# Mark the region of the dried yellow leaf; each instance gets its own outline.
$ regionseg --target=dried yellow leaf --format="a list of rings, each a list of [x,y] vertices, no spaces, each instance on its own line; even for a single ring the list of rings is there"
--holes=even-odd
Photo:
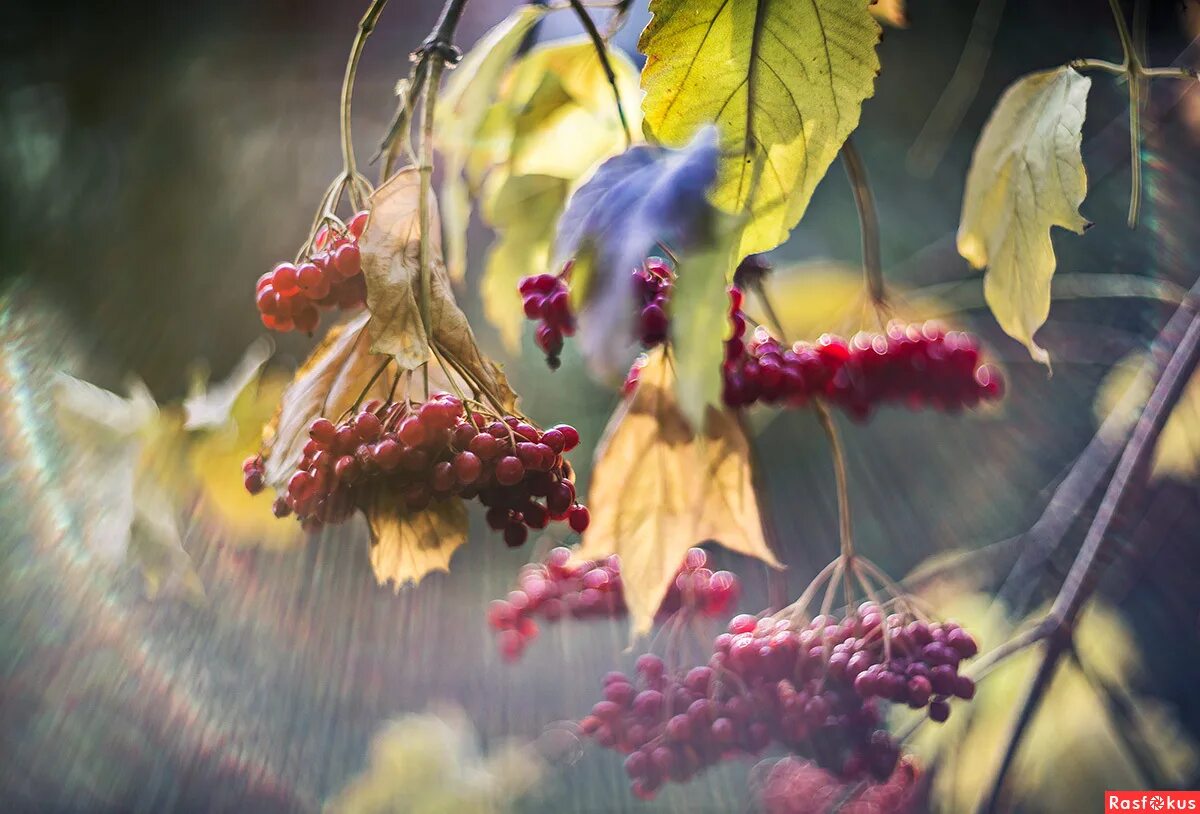
[[[409,512],[403,510],[403,498],[382,488],[375,496],[365,511],[371,534],[370,560],[377,580],[381,586],[391,582],[397,590],[409,582],[416,584],[428,573],[435,571],[448,571],[453,552],[467,540],[468,524],[465,504],[457,497],[436,501],[423,511]]]
[[[651,354],[642,368],[636,393],[612,419],[597,454],[588,501],[593,517],[577,555],[586,559],[596,559],[615,553],[621,557],[623,585],[635,635],[648,631],[656,611],[690,547],[711,540],[744,555],[757,558],[774,567],[781,567],[766,543],[752,479],[749,443],[735,412],[708,408],[703,433],[694,432],[677,402],[672,364],[661,347]]]
[[[514,410],[516,398],[499,366],[482,354],[464,313],[456,303],[442,257],[441,230],[435,201],[431,200],[431,230],[429,251],[432,261],[428,292],[429,326],[422,324],[420,304],[422,296],[419,251],[421,238],[418,211],[420,175],[416,168],[405,168],[372,195],[371,219],[360,242],[364,275],[367,283],[367,304],[371,317],[369,327],[373,352],[393,355],[402,368],[412,370],[431,360],[431,348],[469,375],[503,409]]]

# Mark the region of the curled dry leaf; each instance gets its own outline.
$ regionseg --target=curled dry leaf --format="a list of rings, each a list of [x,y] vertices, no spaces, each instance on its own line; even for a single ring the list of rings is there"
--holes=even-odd
[[[404,504],[400,497],[381,489],[366,512],[371,534],[370,560],[377,580],[381,586],[391,582],[397,591],[408,582],[417,583],[428,573],[435,571],[449,571],[449,563],[454,551],[467,541],[468,521],[465,504],[458,498],[436,501],[425,510],[409,513],[396,509]]]
[[[455,301],[442,257],[441,229],[435,202],[431,200],[430,254],[432,261],[429,293],[429,327],[423,324],[421,314],[421,289],[419,208],[420,173],[412,167],[400,171],[372,195],[371,219],[359,243],[367,289],[371,352],[392,355],[403,369],[413,370],[431,361],[431,349],[464,374],[502,409],[514,410],[516,398],[499,366],[481,353],[466,317]]]
[[[708,408],[703,433],[694,432],[677,401],[672,364],[661,347],[650,354],[640,374],[636,392],[611,421],[597,454],[588,501],[593,518],[577,554],[584,559],[595,559],[615,553],[621,557],[625,596],[636,635],[646,632],[689,547],[709,540],[778,568],[782,567],[767,545],[752,480],[749,443],[735,412]]]
[[[1081,234],[1089,224],[1078,211],[1087,193],[1087,180],[1081,154],[1081,132],[1091,80],[1066,66],[1055,70],[1032,74],[1017,81],[1004,93],[987,122],[975,150],[966,183],[961,220],[957,238],[958,252],[976,268],[987,268],[984,284],[986,300],[1001,327],[1012,337],[1025,344],[1034,360],[1049,365],[1049,354],[1034,341],[1034,335],[1048,317],[1051,298],[1051,280],[1057,263],[1049,231],[1056,225]]]
[[[264,450],[266,482],[278,489],[286,483],[303,456],[303,448],[309,439],[308,427],[315,418],[325,416],[335,421],[352,406],[376,372],[382,367],[387,357],[370,351],[370,338],[366,330],[369,314],[363,313],[347,323],[333,327],[297,372],[290,385],[284,390],[274,419],[264,429]],[[391,386],[387,376],[380,376],[364,398],[386,398]]]

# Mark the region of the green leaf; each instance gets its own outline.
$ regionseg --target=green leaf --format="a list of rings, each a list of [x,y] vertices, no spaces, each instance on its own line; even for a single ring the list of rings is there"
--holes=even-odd
[[[448,81],[439,101],[436,126],[439,144],[447,163],[442,197],[446,234],[447,265],[452,278],[460,280],[465,271],[465,236],[470,214],[470,205],[461,175],[468,156],[476,147],[476,136],[483,126],[491,104],[506,73],[506,69],[526,36],[548,11],[545,6],[523,5],[513,10],[508,17],[488,32],[463,59]]]
[[[726,217],[727,223],[718,225],[716,240],[713,245],[680,259],[672,292],[670,329],[671,351],[676,373],[676,394],[681,409],[693,427],[701,427],[708,405],[721,408],[722,367],[724,356],[725,326],[728,320],[729,300],[728,287],[741,256],[734,254],[742,236],[734,218]]]
[[[1026,345],[1035,361],[1049,365],[1049,354],[1034,341],[1034,334],[1048,318],[1051,298],[1051,280],[1057,264],[1049,232],[1055,225],[1080,233],[1089,225],[1078,210],[1087,193],[1087,181],[1080,150],[1082,127],[1091,80],[1066,66],[1055,70],[1028,75],[1012,85],[1001,98],[983,130],[968,173],[957,243],[959,253],[976,268],[988,268],[984,282],[985,299],[1003,330]]]
[[[701,126],[715,121],[719,129],[722,160],[712,202],[732,213],[750,209],[752,217],[742,238],[740,255],[768,250],[782,243],[802,216],[816,186],[859,121],[862,101],[871,95],[879,63],[875,49],[881,32],[864,0],[791,0],[731,2],[727,0],[650,0],[651,21],[640,38],[639,49],[648,56],[642,75],[644,128],[648,136],[670,146],[684,145]],[[756,163],[763,167],[758,185],[753,184]]]
[[[489,250],[481,283],[481,293],[486,317],[496,326],[505,345],[513,352],[519,350],[521,334],[526,322],[518,289],[521,277],[541,272],[547,267],[556,224],[567,198],[569,183],[565,179],[543,175],[509,176],[491,198],[485,202],[482,214],[485,220],[497,231],[497,238]]]

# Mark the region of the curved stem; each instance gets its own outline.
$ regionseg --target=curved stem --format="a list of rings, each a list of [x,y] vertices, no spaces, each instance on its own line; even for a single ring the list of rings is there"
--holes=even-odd
[[[615,75],[608,54],[608,47],[591,17],[588,13],[581,0],[570,0],[570,5],[583,26],[587,34],[591,40],[613,93],[619,118],[625,138],[627,146],[631,146],[633,142],[631,131],[625,113]]]
[[[848,485],[844,451],[836,425],[828,408],[822,402],[814,402],[814,409],[830,443],[834,467],[838,498],[839,520],[839,534],[841,557],[851,562],[854,557]]]
[[[431,231],[432,227],[432,215],[431,211],[432,191],[433,133],[437,94],[443,67],[442,60],[434,58],[430,66],[423,94],[422,109],[423,122],[420,146],[421,160],[419,169],[420,183],[418,194],[418,211],[420,234],[419,254],[420,270],[420,296],[419,303],[421,319],[427,336],[432,342],[433,330],[431,318],[432,253]]]
[[[847,138],[841,149],[842,162],[851,185],[859,218],[862,246],[862,259],[865,281],[872,302],[879,306],[886,305],[886,295],[882,269],[879,220],[865,165],[851,138]]]
[[[348,180],[353,206],[360,209],[365,202],[361,197],[361,178],[356,167],[351,128],[351,113],[353,88],[357,70],[367,39],[373,30],[388,0],[372,0],[367,10],[360,21],[347,64],[341,90],[341,143],[344,172]]]
[[[1122,9],[1119,0],[1109,0],[1109,4],[1121,44],[1124,61],[1123,68],[1128,77],[1129,85],[1130,148],[1131,154],[1131,188],[1128,224],[1131,228],[1136,227],[1140,209],[1141,187],[1141,129],[1140,120],[1142,101],[1143,82],[1141,61]]]

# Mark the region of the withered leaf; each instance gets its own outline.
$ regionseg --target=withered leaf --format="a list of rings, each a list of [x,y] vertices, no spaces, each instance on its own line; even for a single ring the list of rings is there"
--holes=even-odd
[[[402,497],[386,489],[379,489],[365,512],[371,533],[370,559],[378,584],[393,583],[396,590],[410,582],[415,584],[432,571],[448,571],[453,552],[467,541],[468,521],[464,502],[457,498],[436,501],[423,511],[406,512]]]
[[[323,416],[335,421],[352,406],[388,357],[371,352],[367,325],[370,314],[364,313],[346,323],[333,327],[301,367],[282,395],[279,408],[274,419],[264,430],[264,450],[266,482],[278,488],[285,484],[301,460],[309,426],[315,418]],[[391,387],[391,379],[384,374],[376,380],[363,398],[386,398]]]
[[[431,360],[431,347],[474,380],[505,409],[514,409],[516,398],[499,366],[481,353],[464,312],[457,306],[442,255],[441,229],[435,200],[431,200],[429,320],[428,331],[421,320],[421,290],[419,206],[420,173],[415,167],[402,170],[372,195],[371,219],[360,242],[363,270],[367,284],[367,305],[371,316],[369,327],[373,352],[393,355],[402,368],[412,370]]]
[[[735,412],[708,408],[702,433],[694,433],[677,401],[672,363],[661,348],[651,353],[640,373],[638,387],[631,399],[613,416],[597,453],[588,502],[593,517],[577,555],[589,560],[615,553],[621,557],[624,588],[635,635],[649,631],[654,615],[690,547],[711,540],[739,553],[757,558],[774,567],[782,567],[768,547],[753,486],[748,441]]]

